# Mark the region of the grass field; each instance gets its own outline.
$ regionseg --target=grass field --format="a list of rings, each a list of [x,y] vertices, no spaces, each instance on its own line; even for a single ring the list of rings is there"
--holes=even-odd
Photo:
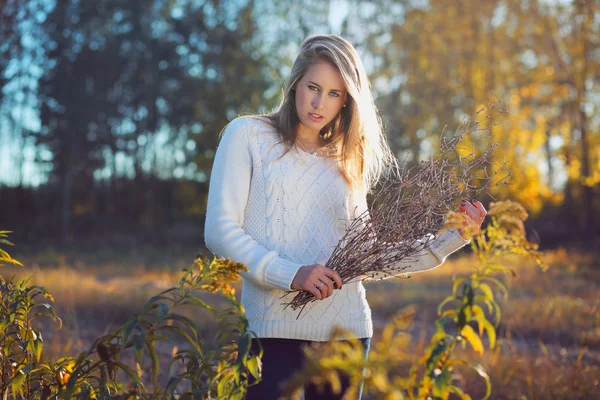
[[[516,278],[511,279],[509,299],[501,302],[503,314],[498,330],[500,339],[496,351],[487,350],[482,357],[461,348],[459,357],[480,361],[490,375],[493,385],[492,399],[600,399],[600,259],[593,253],[571,252],[561,249],[544,254],[549,270],[544,272],[534,265],[516,258],[505,260],[516,271]],[[57,311],[64,323],[62,330],[50,329],[44,330],[45,354],[49,357],[73,355],[89,346],[95,338],[124,322],[127,317],[140,310],[141,306],[153,295],[177,282],[183,268],[191,264],[196,254],[196,249],[140,249],[64,250],[12,248],[11,254],[24,264],[25,268],[3,267],[2,273],[5,277],[14,272],[20,277],[32,276],[31,283],[46,287],[55,297]],[[473,259],[464,253],[453,258],[436,270],[415,275],[409,279],[395,279],[367,285],[367,295],[372,308],[376,332],[374,343],[389,317],[402,308],[414,304],[416,313],[410,332],[414,340],[408,352],[418,357],[434,329],[437,304],[451,292],[453,276],[463,276],[472,272]],[[480,398],[484,390],[483,383],[473,372],[457,375],[462,387],[475,398]],[[194,319],[203,322],[204,335],[212,335],[214,324],[206,315],[196,315]]]

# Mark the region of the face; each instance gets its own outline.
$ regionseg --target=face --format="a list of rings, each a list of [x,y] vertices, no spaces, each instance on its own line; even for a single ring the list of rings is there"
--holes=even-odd
[[[321,129],[329,123],[338,115],[344,104],[347,95],[344,82],[341,74],[337,68],[328,62],[322,61],[310,66],[305,74],[297,83],[295,87],[295,95],[296,111],[300,121],[299,132],[300,135],[318,135]]]

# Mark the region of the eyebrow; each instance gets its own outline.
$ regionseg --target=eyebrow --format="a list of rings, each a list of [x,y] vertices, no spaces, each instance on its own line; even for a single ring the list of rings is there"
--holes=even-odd
[[[315,82],[314,81],[310,81],[308,82],[320,88],[321,88],[321,86]],[[331,91],[336,92],[342,93],[343,91],[344,90],[332,89],[331,90]]]

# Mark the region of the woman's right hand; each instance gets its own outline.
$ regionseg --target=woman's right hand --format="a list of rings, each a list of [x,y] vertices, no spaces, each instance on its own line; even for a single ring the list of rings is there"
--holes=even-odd
[[[296,274],[290,287],[295,290],[305,290],[311,292],[317,300],[322,300],[330,297],[333,293],[335,283],[338,289],[342,287],[342,280],[337,272],[329,268],[319,264],[314,264],[301,267]]]

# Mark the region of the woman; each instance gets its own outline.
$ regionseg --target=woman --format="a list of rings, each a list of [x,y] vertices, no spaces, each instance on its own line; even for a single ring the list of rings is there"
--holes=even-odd
[[[227,125],[217,150],[211,176],[206,218],[205,239],[207,247],[218,256],[244,263],[250,271],[243,274],[242,298],[250,328],[260,339],[264,349],[262,382],[248,389],[248,399],[275,399],[279,397],[278,385],[302,365],[302,345],[327,341],[334,325],[353,332],[368,349],[373,330],[370,311],[362,281],[344,283],[336,272],[324,266],[353,218],[367,209],[366,193],[377,181],[385,167],[394,164],[394,158],[386,143],[364,68],[353,46],[342,37],[331,35],[319,35],[306,38],[295,62],[279,108],[272,114],[238,118]],[[456,231],[447,231],[433,241],[429,249],[407,273],[431,269],[443,263],[446,257],[467,243]],[[288,290],[307,290],[318,300],[307,306],[300,315],[285,306],[283,296]],[[460,210],[481,224],[486,211],[480,203],[463,202]],[[332,393],[317,393],[311,386],[305,389],[305,399],[336,398]]]

